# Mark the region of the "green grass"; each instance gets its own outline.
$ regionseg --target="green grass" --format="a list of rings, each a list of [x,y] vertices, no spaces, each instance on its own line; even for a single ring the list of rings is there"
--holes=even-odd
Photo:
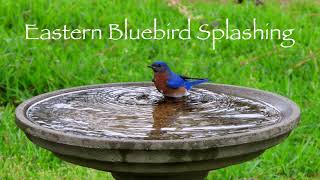
[[[311,0],[293,1],[268,1],[262,6],[255,7],[251,0],[241,4],[200,1],[185,1],[181,4],[189,10],[186,14],[176,7],[168,6],[167,1],[93,1],[75,0],[65,1],[25,0],[10,1],[0,0],[0,113],[0,178],[11,179],[112,179],[110,174],[66,163],[58,159],[48,152],[32,144],[14,124],[14,112],[16,105],[35,95],[58,89],[82,85],[101,83],[135,81],[149,81],[152,76],[146,65],[156,59],[166,60],[177,72],[191,76],[208,77],[212,82],[239,85],[271,91],[292,98],[302,109],[301,122],[286,141],[271,149],[255,160],[215,171],[209,174],[208,179],[237,179],[244,178],[267,179],[316,179],[320,177],[320,125],[319,121],[320,105],[320,25],[320,2]],[[109,23],[119,23],[128,17],[131,27],[145,28],[151,27],[153,18],[157,18],[162,28],[170,21],[177,28],[185,27],[187,15],[202,18],[193,20],[194,31],[201,22],[219,21],[223,27],[224,18],[229,18],[231,24],[240,28],[248,28],[253,18],[257,18],[258,23],[262,26],[269,22],[274,27],[283,29],[295,28],[294,35],[296,43],[293,48],[285,49],[280,47],[280,42],[276,40],[270,41],[228,41],[224,40],[217,43],[215,52],[211,50],[211,42],[195,40],[188,41],[174,40],[150,41],[141,40],[129,41],[89,40],[32,41],[24,39],[24,25],[36,23],[39,28],[60,28],[65,24],[74,28],[107,28]]]

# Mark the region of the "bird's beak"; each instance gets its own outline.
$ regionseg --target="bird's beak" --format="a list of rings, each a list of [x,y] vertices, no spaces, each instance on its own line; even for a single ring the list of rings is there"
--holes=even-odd
[[[153,66],[149,65],[146,67],[153,69]]]

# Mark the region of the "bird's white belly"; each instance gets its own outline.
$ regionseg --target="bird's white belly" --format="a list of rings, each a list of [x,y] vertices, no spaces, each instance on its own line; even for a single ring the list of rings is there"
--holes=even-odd
[[[178,98],[182,97],[187,96],[190,94],[188,91],[186,91],[182,93],[178,93],[164,94],[164,95],[168,97]]]

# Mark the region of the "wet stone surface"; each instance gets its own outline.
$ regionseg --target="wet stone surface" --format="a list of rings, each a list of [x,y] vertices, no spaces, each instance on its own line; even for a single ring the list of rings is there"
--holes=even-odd
[[[119,139],[160,140],[185,139],[190,139],[210,137],[251,131],[257,129],[277,123],[280,119],[280,114],[275,108],[262,102],[221,94],[214,93],[210,91],[196,88],[191,91],[189,96],[183,98],[177,99],[164,98],[154,87],[109,87],[76,91],[55,96],[45,99],[34,104],[27,110],[27,118],[34,123],[46,128],[67,133],[96,137],[103,137]]]

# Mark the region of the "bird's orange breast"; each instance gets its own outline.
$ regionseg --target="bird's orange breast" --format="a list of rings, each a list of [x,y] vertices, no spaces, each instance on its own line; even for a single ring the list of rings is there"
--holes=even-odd
[[[167,86],[168,74],[165,72],[158,72],[154,74],[154,83],[159,92],[160,92],[166,96],[176,97],[180,97],[185,95],[187,92],[187,90],[183,87],[175,88],[177,89],[170,88]]]

